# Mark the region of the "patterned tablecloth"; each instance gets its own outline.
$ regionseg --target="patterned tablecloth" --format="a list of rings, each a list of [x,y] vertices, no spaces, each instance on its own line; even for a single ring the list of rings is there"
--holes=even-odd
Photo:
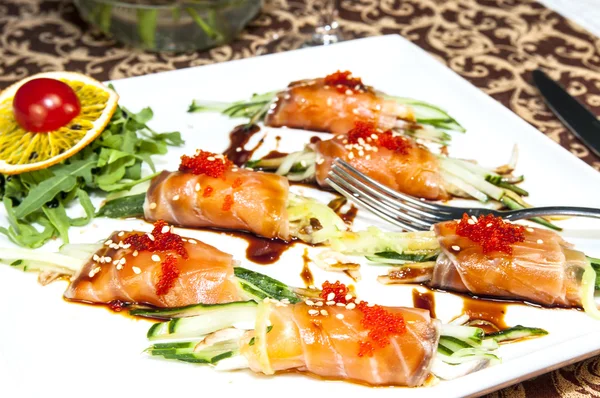
[[[416,43],[464,77],[589,164],[600,171],[600,159],[588,151],[549,111],[531,83],[531,71],[540,66],[567,86],[570,91],[600,115],[600,40],[537,2],[527,0],[340,0],[340,24],[348,38],[397,33]],[[306,12],[303,4],[286,0],[267,0],[263,11],[234,43],[207,51],[182,54],[155,54],[135,51],[118,44],[87,26],[80,18],[71,0],[1,0],[0,5],[0,89],[35,72],[55,70],[80,71],[102,80],[115,79],[254,56],[272,36],[290,31],[310,32],[316,21],[314,13]],[[561,369],[492,394],[488,397],[571,397],[600,396],[600,359],[594,358]],[[320,0],[306,0],[304,4],[311,6]]]

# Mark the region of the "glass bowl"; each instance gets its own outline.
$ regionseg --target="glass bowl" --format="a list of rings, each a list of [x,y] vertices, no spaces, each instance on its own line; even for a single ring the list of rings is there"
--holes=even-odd
[[[262,0],[189,0],[185,1],[175,0],[74,0],[81,15],[87,22],[97,27],[105,33],[124,43],[144,50],[178,52],[206,49],[230,42],[257,14],[262,6]]]

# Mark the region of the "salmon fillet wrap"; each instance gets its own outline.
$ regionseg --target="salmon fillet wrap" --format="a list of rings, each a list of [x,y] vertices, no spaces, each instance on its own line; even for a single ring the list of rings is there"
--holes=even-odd
[[[224,303],[241,300],[233,268],[234,262],[232,256],[197,240],[182,238],[172,233],[165,222],[157,222],[152,233],[136,232],[114,232],[74,278],[64,295],[65,299],[90,303],[107,304],[115,302],[145,304],[157,307],[177,307],[200,303],[207,304]]]
[[[355,78],[348,72],[337,72],[323,78],[319,78],[294,82],[289,85],[287,89],[277,94],[274,104],[265,117],[265,125],[275,127],[287,127],[339,134],[344,134],[351,129],[356,121],[363,121],[370,122],[381,128],[386,129],[395,127],[397,119],[402,119],[409,122],[414,122],[415,118],[411,109],[392,100],[387,100],[378,95],[371,87],[365,86],[359,78]]]
[[[286,208],[288,202],[289,184],[287,179],[281,176],[237,168],[225,157],[198,150],[194,157],[183,156],[179,171],[172,172],[164,171],[153,179],[147,192],[144,207],[144,218],[149,221],[162,220],[175,225],[192,228],[211,228],[247,231],[266,238],[277,238],[286,240],[290,238],[288,214]]]
[[[588,264],[584,253],[575,250],[555,232],[536,228],[531,228],[505,222],[498,218],[489,216],[473,219],[465,215],[460,222],[453,221],[437,224],[434,229],[441,248],[441,253],[437,260],[430,285],[437,288],[477,295],[522,300],[547,306],[581,307],[583,294],[582,283],[582,276]]]
[[[241,343],[241,353],[248,360],[249,366],[253,371],[270,375],[280,371],[293,370],[308,372],[326,378],[357,381],[376,386],[391,385],[412,387],[422,385],[428,377],[439,340],[440,322],[431,318],[428,311],[410,308],[370,306],[353,302],[339,305],[311,305],[304,302],[285,306],[280,303],[262,302],[259,307],[255,330],[247,332]],[[393,323],[402,320],[400,329]]]
[[[346,135],[339,135],[329,140],[320,141],[315,144],[315,150],[317,154],[316,169],[316,178],[318,185],[325,187],[329,185],[325,181],[335,158],[341,158],[368,176],[394,190],[417,197],[432,200],[440,200],[449,199],[450,195],[446,191],[438,160],[427,148],[418,144],[412,139],[389,130],[385,131],[377,128],[371,123],[358,122]]]

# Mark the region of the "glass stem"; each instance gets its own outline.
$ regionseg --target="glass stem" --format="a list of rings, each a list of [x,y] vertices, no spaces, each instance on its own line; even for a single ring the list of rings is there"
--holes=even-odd
[[[342,41],[343,37],[336,20],[337,14],[337,0],[323,0],[319,9],[318,23],[312,38],[312,45],[324,45],[333,44]]]

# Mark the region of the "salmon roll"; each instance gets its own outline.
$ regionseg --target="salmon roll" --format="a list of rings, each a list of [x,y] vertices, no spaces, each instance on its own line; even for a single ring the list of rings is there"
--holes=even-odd
[[[144,218],[149,221],[164,220],[171,224],[193,228],[201,227],[247,231],[266,238],[290,239],[290,231],[287,211],[289,183],[286,178],[277,175],[236,168],[225,156],[199,150],[193,157],[183,156],[179,170],[174,172],[164,171],[152,180],[144,205]]]
[[[185,238],[173,233],[165,221],[156,222],[152,233],[135,232],[114,232],[75,276],[63,296],[69,300],[89,303],[108,304],[119,301],[128,304],[139,304],[160,307],[177,307],[200,303],[207,304],[225,303],[240,300],[239,284],[234,275],[234,261],[232,256],[195,239]]]

